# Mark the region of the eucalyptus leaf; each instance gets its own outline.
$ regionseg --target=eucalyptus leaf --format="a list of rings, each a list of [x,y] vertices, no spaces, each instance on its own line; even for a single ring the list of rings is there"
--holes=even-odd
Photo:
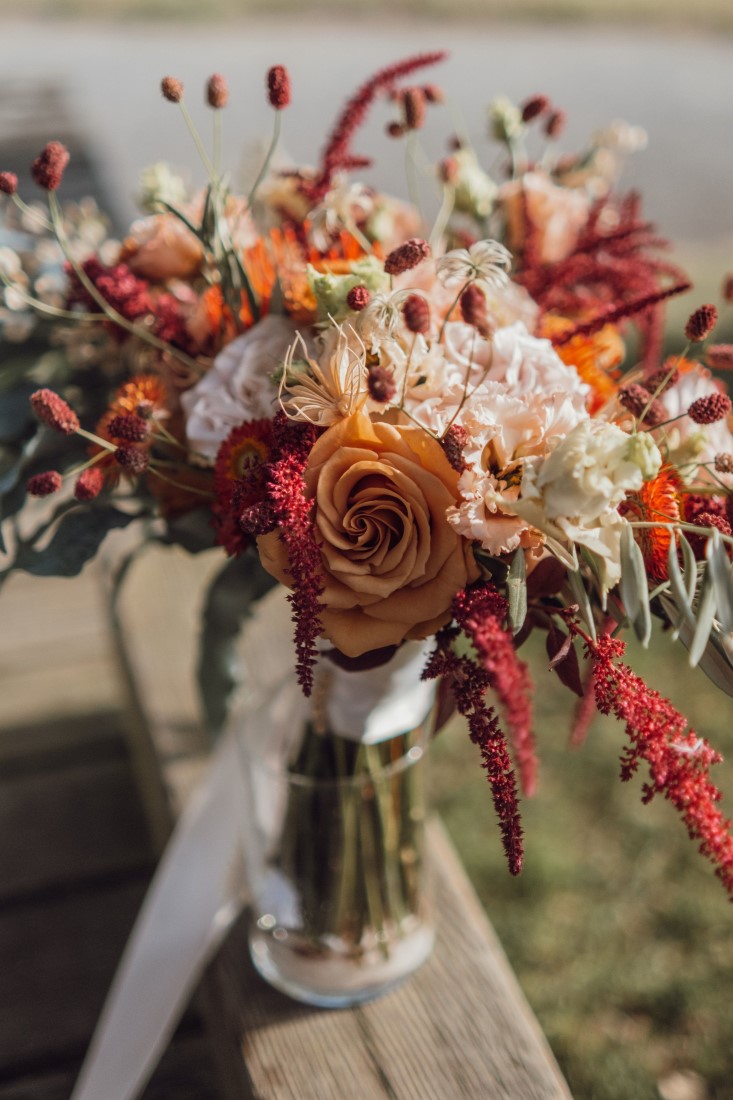
[[[622,575],[620,585],[622,601],[638,638],[644,647],[648,646],[651,635],[651,616],[649,606],[649,593],[645,566],[642,553],[634,538],[630,525],[626,525],[622,531],[620,551]]]
[[[717,612],[716,616],[724,633],[729,634],[733,631],[733,578],[731,574],[731,565],[718,531],[714,529],[713,533],[706,546],[706,557],[708,564],[707,568],[711,575],[714,589]]]
[[[236,642],[243,623],[250,614],[255,603],[278,583],[263,569],[256,554],[249,553],[228,561],[214,579],[207,592],[202,620],[197,671],[200,692],[209,730],[214,737],[219,733],[225,721],[233,692],[239,681],[237,663]]]
[[[679,532],[679,543],[682,551],[684,572],[683,577],[687,593],[687,603],[691,606],[694,599],[697,588],[698,576],[698,569],[697,562],[691,544],[683,532]]]
[[[520,547],[515,553],[510,566],[506,583],[508,603],[508,625],[513,635],[517,634],[523,626],[527,612],[527,595],[526,564],[524,552]]]
[[[581,576],[579,571],[569,571],[568,578],[574,598],[578,604],[580,611],[582,617],[588,627],[593,641],[597,641],[597,636],[591,604]]]
[[[127,513],[109,505],[69,513],[62,518],[49,544],[40,551],[28,545],[20,546],[12,567],[38,576],[62,576],[69,577],[78,575],[84,566],[96,553],[109,531],[125,527],[138,518],[136,514]]]
[[[688,570],[684,579],[679,566],[675,541],[673,537],[670,542],[668,554],[668,570],[671,592],[675,607],[678,613],[671,620],[675,629],[673,637],[679,636],[681,626],[684,622],[693,630],[695,625],[695,616],[692,610],[692,598],[688,593],[688,587],[685,582],[689,572]]]
[[[699,662],[705,650],[713,628],[716,609],[716,594],[711,571],[706,569],[696,610],[696,622],[689,650],[689,662],[691,667],[695,667]]]

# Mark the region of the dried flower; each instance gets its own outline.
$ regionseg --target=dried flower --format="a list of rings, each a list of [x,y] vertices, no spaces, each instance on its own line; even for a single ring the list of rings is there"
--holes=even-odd
[[[447,458],[453,469],[460,473],[469,467],[462,453],[468,441],[468,434],[466,429],[459,425],[453,424],[440,441]]]
[[[145,419],[133,413],[113,416],[107,423],[107,432],[110,438],[124,440],[128,442],[141,442],[147,437],[149,424]]]
[[[405,128],[412,131],[421,129],[425,120],[425,95],[420,87],[411,87],[403,90],[401,98],[403,111]]]
[[[650,427],[654,427],[668,418],[662,402],[656,397],[652,402],[650,390],[638,383],[630,383],[620,389],[618,393],[619,403],[636,417],[640,417],[645,408],[649,406],[644,419],[645,423]]]
[[[214,109],[222,109],[227,105],[229,94],[227,83],[225,78],[220,73],[214,73],[208,80],[206,88],[206,97],[208,105]]]
[[[558,109],[554,109],[547,119],[544,128],[546,136],[550,139],[555,140],[560,137],[566,126],[567,116],[565,111]]]
[[[687,410],[687,414],[696,424],[711,424],[724,418],[731,412],[731,400],[726,393],[713,393],[699,398],[692,403]]]
[[[462,294],[459,303],[461,316],[466,323],[475,327],[480,334],[486,336],[490,328],[488,320],[486,295],[477,283],[471,283]]]
[[[526,100],[522,106],[522,111],[521,115],[523,123],[528,123],[541,115],[547,111],[550,105],[549,97],[542,95],[535,95]]]
[[[405,127],[401,122],[391,121],[385,127],[385,131],[388,137],[395,139],[397,139],[403,136],[405,132]]]
[[[421,89],[423,96],[428,103],[435,104],[442,104],[445,99],[443,90],[440,86],[430,83],[432,84],[423,85]]]
[[[476,243],[468,249],[458,249],[448,252],[436,261],[436,272],[439,280],[445,287],[466,282],[480,281],[492,288],[499,288],[508,284],[509,278],[507,273],[512,261],[511,253],[496,240],[484,240]]]
[[[730,273],[725,276],[722,288],[722,296],[725,301],[729,303],[733,302],[733,273]]]
[[[386,273],[393,276],[401,274],[415,267],[430,256],[430,248],[427,242],[418,238],[413,238],[408,240],[388,254],[384,263],[384,269]]]
[[[169,102],[178,103],[182,100],[183,96],[184,87],[181,81],[174,77],[170,76],[165,76],[161,82],[161,91],[163,95]]]
[[[718,344],[707,346],[705,353],[706,362],[711,369],[720,370],[733,369],[733,344]]]
[[[393,371],[379,364],[375,364],[369,367],[367,378],[367,384],[369,395],[374,401],[384,404],[391,402],[395,396],[396,388]]]
[[[715,306],[711,304],[704,304],[694,311],[689,317],[684,330],[686,338],[691,342],[701,342],[711,333],[717,322],[718,312]]]
[[[149,467],[149,457],[148,452],[127,442],[118,446],[114,454],[114,458],[118,465],[129,474],[138,475],[144,472]]]
[[[57,471],[47,471],[30,477],[27,483],[27,490],[30,495],[41,497],[47,496],[56,492],[61,488],[62,482],[62,477]]]
[[[714,465],[716,471],[725,474],[733,474],[733,454],[726,452],[721,452],[715,456]]]
[[[80,425],[78,418],[67,402],[52,390],[44,388],[33,393],[29,399],[34,412],[41,421],[50,427],[69,436],[77,431]]]
[[[670,360],[660,368],[645,377],[644,382],[645,386],[651,393],[655,393],[659,389],[661,394],[668,388],[677,385],[681,377],[678,368],[672,369]]]
[[[8,195],[13,195],[17,193],[18,185],[18,176],[11,172],[4,171],[0,173],[0,193],[4,193]]]
[[[74,495],[79,501],[86,502],[90,501],[98,496],[104,485],[105,478],[104,471],[98,466],[92,466],[82,472],[77,481],[74,490]]]
[[[62,180],[64,172],[70,159],[68,151],[64,145],[57,141],[52,141],[46,145],[40,154],[31,164],[31,175],[38,186],[47,191],[53,191],[57,190]]]
[[[283,110],[291,103],[291,87],[289,73],[283,65],[275,65],[269,69],[267,76],[268,99],[271,105],[277,110]]]
[[[431,323],[430,307],[428,301],[419,294],[410,294],[405,300],[403,306],[403,314],[406,326],[411,332],[418,334],[425,334],[429,332]]]
[[[347,304],[352,311],[359,312],[365,308],[371,299],[371,293],[365,285],[361,284],[350,289],[347,295],[346,300]]]

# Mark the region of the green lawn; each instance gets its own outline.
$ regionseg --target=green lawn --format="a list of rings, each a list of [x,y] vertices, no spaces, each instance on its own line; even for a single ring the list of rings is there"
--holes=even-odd
[[[694,5],[685,0],[542,0],[402,0],[397,9],[406,16],[465,18],[512,22],[528,20],[551,23],[573,22],[582,24],[597,21],[640,23],[645,22],[693,27],[697,29],[733,29],[733,7],[728,0],[700,0]],[[254,13],[270,15],[285,11],[303,13],[303,6],[296,0],[154,0],[3,0],[3,13],[25,16],[79,17],[140,19],[175,18],[210,22]],[[374,17],[385,11],[395,15],[395,6],[392,0],[372,0],[367,9],[357,0],[317,0],[307,8],[309,15],[352,15],[355,11],[361,17]]]
[[[441,778],[436,800],[478,892],[578,1100],[660,1100],[656,1083],[678,1070],[696,1073],[706,1083],[705,1100],[729,1100],[733,1095],[733,962],[730,903],[708,864],[698,854],[671,805],[661,801],[645,807],[640,801],[640,778],[625,785],[618,780],[618,757],[624,729],[611,719],[598,719],[581,751],[566,748],[572,699],[546,669],[543,647],[532,644],[531,660],[540,699],[535,720],[542,767],[540,793],[523,807],[526,850],[525,871],[515,880],[506,872],[489,793],[473,746],[458,722],[440,737],[435,751]],[[732,758],[717,768],[716,783],[726,791],[728,812],[733,810],[733,701],[719,694],[700,671],[687,668],[685,653],[660,636],[653,654],[634,652],[630,663],[687,714],[699,732]]]

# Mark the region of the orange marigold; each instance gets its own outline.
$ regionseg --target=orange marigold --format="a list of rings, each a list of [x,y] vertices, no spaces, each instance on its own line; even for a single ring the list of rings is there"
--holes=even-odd
[[[589,385],[588,410],[592,416],[617,394],[620,376],[619,367],[624,357],[625,350],[623,341],[616,326],[607,324],[597,332],[589,335],[577,335],[565,343],[555,347],[556,352],[563,362],[575,368],[583,382]],[[538,335],[550,339],[554,344],[557,338],[574,326],[575,322],[559,315],[547,314],[542,319]]]
[[[682,481],[676,469],[670,465],[664,465],[656,477],[644,483],[641,489],[627,498],[628,510],[626,514],[648,522],[659,520],[670,524],[682,520]],[[647,571],[653,581],[662,581],[668,579],[668,554],[673,533],[668,527],[635,528],[635,534],[644,558]]]

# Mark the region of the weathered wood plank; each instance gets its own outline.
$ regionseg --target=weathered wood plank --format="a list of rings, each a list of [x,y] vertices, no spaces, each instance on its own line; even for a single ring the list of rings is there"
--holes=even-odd
[[[391,995],[363,1008],[336,1012],[320,1011],[297,1005],[262,983],[250,965],[242,921],[235,928],[206,975],[202,993],[227,1097],[263,1100],[371,1100],[446,1100],[455,1096],[497,1100],[568,1100],[570,1095],[538,1026],[448,841],[437,825],[431,833],[438,871],[439,935],[435,955],[411,981]],[[154,756],[169,792],[168,804],[157,808],[163,817],[183,802],[202,765],[201,743],[191,736],[197,714],[175,683],[174,668],[180,674],[193,670],[193,634],[184,628],[181,606],[197,602],[210,564],[168,556],[165,560],[165,587],[155,583],[157,566],[152,560],[137,572],[132,593],[125,593],[120,616],[120,646],[128,661],[130,681]],[[152,618],[168,623],[166,648],[151,622]],[[186,740],[177,741],[176,729],[188,730]]]
[[[221,1095],[213,1078],[210,1055],[205,1037],[201,1035],[186,1035],[175,1037],[149,1084],[139,1100],[220,1100]],[[68,1100],[77,1072],[75,1068],[62,1072],[33,1073],[11,1083],[0,1085],[0,1100]]]
[[[21,894],[40,889],[47,892],[95,876],[123,870],[152,871],[152,852],[150,838],[128,763],[123,760],[54,769],[0,781],[0,836],[7,839],[0,847],[0,903]]]

